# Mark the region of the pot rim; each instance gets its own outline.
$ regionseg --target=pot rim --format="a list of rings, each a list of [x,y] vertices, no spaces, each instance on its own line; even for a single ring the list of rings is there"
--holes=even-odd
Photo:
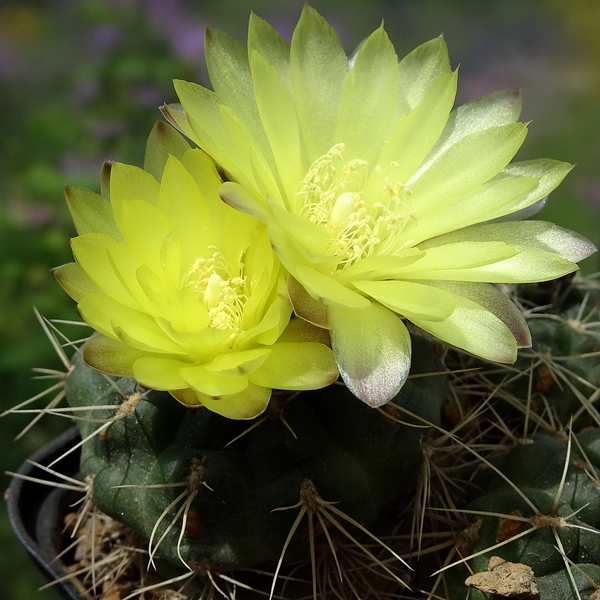
[[[10,524],[16,536],[41,572],[51,581],[64,577],[68,572],[61,560],[54,560],[58,551],[62,528],[60,520],[59,508],[74,492],[14,476],[7,491],[7,509]],[[31,455],[17,470],[16,474],[52,481],[60,481],[50,474],[39,469],[33,462],[47,466],[82,439],[76,427],[72,427]],[[56,463],[52,468],[58,472],[72,477],[78,475],[80,453],[77,449]],[[77,587],[72,579],[67,579],[52,586],[64,600],[81,600],[86,597],[84,590]]]

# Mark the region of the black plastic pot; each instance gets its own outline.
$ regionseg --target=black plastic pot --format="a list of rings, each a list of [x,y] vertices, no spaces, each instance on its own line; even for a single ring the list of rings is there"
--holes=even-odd
[[[9,520],[16,535],[40,570],[51,582],[68,574],[66,568],[62,562],[56,558],[63,548],[63,517],[70,510],[69,505],[78,498],[75,492],[15,477],[9,486],[7,503]],[[63,454],[80,440],[79,432],[73,427],[32,455],[29,460],[46,466]],[[54,589],[66,600],[81,600],[87,597],[82,587],[78,587],[77,582],[70,579],[55,584]],[[79,469],[79,452],[75,451],[53,465],[52,469],[67,476],[76,477]],[[52,481],[61,481],[27,461],[19,468],[18,473],[30,477]]]

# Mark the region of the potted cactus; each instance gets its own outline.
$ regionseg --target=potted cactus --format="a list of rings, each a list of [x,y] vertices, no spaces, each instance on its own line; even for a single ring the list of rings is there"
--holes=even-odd
[[[56,269],[57,281],[77,303],[80,317],[96,331],[67,361],[66,398],[82,438],[63,454],[81,453],[78,477],[89,498],[86,516],[69,517],[72,529],[84,533],[71,561],[89,561],[82,586],[91,597],[272,598],[443,598],[536,597],[544,600],[598,597],[600,582],[597,414],[594,404],[599,370],[595,329],[600,285],[571,277],[579,261],[596,251],[590,241],[550,223],[528,219],[570,170],[569,164],[547,159],[510,163],[526,136],[518,92],[499,92],[452,110],[457,82],[442,38],[425,43],[399,62],[383,27],[371,34],[349,59],[326,20],[306,5],[289,46],[264,20],[251,15],[247,50],[220,31],[207,30],[206,54],[213,91],[188,82],[175,82],[181,104],[162,107],[165,118],[149,134],[144,169],[112,162],[102,169],[102,193],[67,187],[67,199],[79,235],[71,241],[76,261]],[[135,545],[130,557],[117,570],[107,557]]]

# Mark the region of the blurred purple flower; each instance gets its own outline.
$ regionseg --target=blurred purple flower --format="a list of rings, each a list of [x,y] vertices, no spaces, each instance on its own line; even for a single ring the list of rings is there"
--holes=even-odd
[[[165,34],[175,54],[185,59],[202,64],[204,55],[203,45],[204,33],[204,24],[188,14],[181,0],[172,0],[168,2],[161,0],[148,0],[146,2],[149,19],[158,30]]]
[[[86,45],[89,50],[91,60],[103,61],[114,48],[122,40],[122,33],[117,26],[109,25],[104,25],[93,30]]]
[[[78,82],[73,92],[72,99],[75,105],[82,105],[96,97],[100,89],[99,82],[91,78],[87,78]]]
[[[196,62],[202,62],[204,51],[204,27],[199,25],[185,29],[172,37],[171,41],[174,52],[183,58]]]
[[[93,136],[97,139],[104,140],[117,137],[126,133],[127,129],[127,125],[124,121],[115,119],[111,120],[105,119],[107,120],[99,120],[91,124],[90,129]]]
[[[155,107],[164,102],[164,94],[163,90],[151,85],[137,84],[134,89],[135,100],[140,106]]]
[[[83,157],[79,154],[68,152],[63,154],[59,162],[59,170],[64,177],[70,180],[82,175],[89,175],[95,177],[100,173],[104,159],[90,159]]]
[[[0,80],[8,80],[12,78],[21,71],[22,65],[18,54],[9,38],[0,32]]]
[[[585,202],[596,210],[600,208],[600,179],[594,179],[596,180],[591,180],[579,182],[576,186],[577,192],[579,192]]]
[[[55,216],[55,210],[49,205],[25,200],[21,198],[12,198],[8,204],[8,213],[19,226],[30,229],[38,229],[47,225],[53,221]]]

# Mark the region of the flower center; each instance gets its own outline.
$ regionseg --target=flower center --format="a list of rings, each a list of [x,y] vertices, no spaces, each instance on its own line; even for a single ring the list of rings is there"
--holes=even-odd
[[[341,270],[361,259],[397,251],[411,243],[407,238],[407,225],[415,226],[416,218],[407,201],[412,192],[403,184],[392,180],[393,170],[399,166],[395,162],[383,168],[380,164],[370,170],[368,163],[360,158],[344,162],[344,144],[338,144],[314,162],[301,183],[295,198],[299,205],[299,215],[325,229],[329,235],[329,242],[325,254],[341,258],[337,270]]]
[[[215,246],[209,248],[214,251],[212,255],[197,258],[189,272],[187,286],[205,306],[208,311],[210,326],[218,329],[227,330],[238,333],[241,327],[243,308],[247,300],[246,277],[242,276],[244,264],[239,264],[237,274],[232,276],[232,268]]]

